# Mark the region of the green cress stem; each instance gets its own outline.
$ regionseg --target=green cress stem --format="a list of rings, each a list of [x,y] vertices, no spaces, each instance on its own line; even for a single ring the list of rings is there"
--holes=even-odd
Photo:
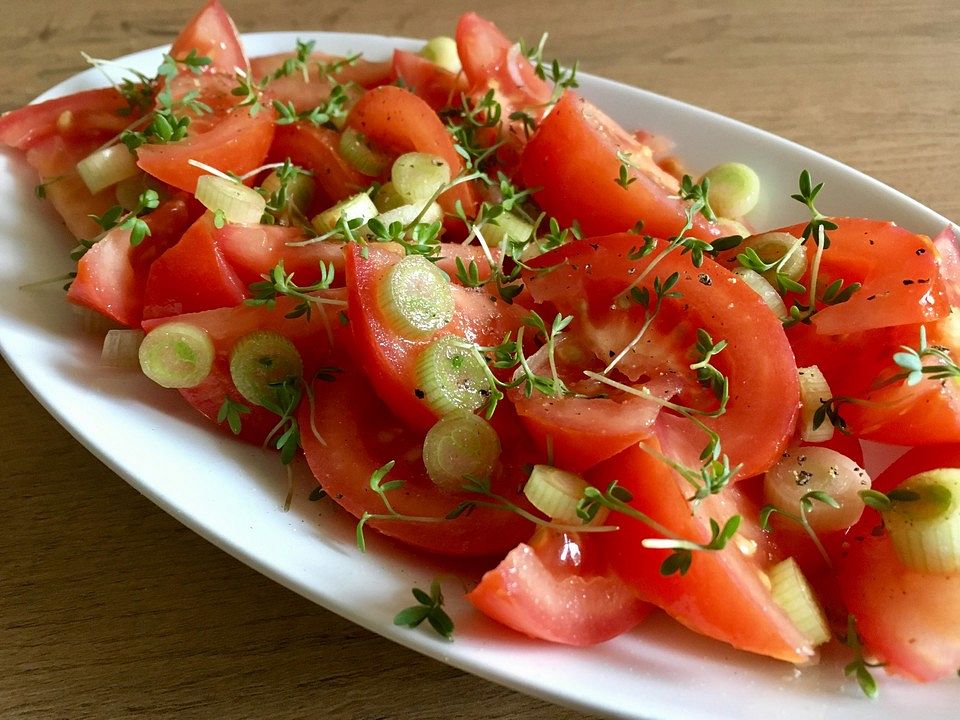
[[[291,378],[302,377],[303,365],[299,352],[290,340],[276,332],[264,330],[259,330],[248,334],[237,341],[230,353],[229,368],[232,381],[241,395],[250,402],[259,405],[271,402],[275,396],[270,384],[280,383]]]
[[[138,355],[141,368],[145,375],[159,385],[168,388],[189,388],[197,386],[209,375],[215,355],[215,350],[212,340],[203,328],[187,323],[176,321],[157,326],[145,336],[139,348]]]

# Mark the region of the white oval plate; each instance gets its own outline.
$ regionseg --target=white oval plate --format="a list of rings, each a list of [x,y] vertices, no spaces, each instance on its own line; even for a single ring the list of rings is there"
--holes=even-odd
[[[269,577],[342,616],[392,640],[454,666],[541,698],[611,716],[660,720],[768,720],[797,717],[858,719],[892,717],[956,718],[957,682],[921,686],[883,677],[880,700],[871,703],[841,673],[845,658],[839,649],[817,667],[798,672],[788,665],[738,652],[684,630],[661,615],[651,619],[634,632],[592,649],[572,649],[522,638],[481,617],[463,601],[456,580],[445,580],[449,611],[457,623],[456,641],[448,644],[427,631],[400,629],[391,624],[394,613],[411,602],[410,587],[426,587],[435,575],[456,572],[455,564],[430,561],[371,536],[365,556],[354,547],[354,523],[328,501],[308,502],[312,481],[303,471],[289,513],[281,510],[287,483],[276,457],[223,436],[202,420],[173,393],[161,391],[140,375],[99,368],[99,340],[83,332],[56,285],[42,290],[18,291],[19,284],[69,272],[71,240],[52,212],[33,196],[34,174],[15,152],[0,153],[0,309],[0,349],[12,368],[43,405],[86,447],[145,496],[213,543]],[[706,111],[614,82],[583,75],[581,92],[628,127],[640,127],[672,137],[691,168],[701,170],[723,160],[736,159],[755,167],[764,182],[764,200],[750,218],[760,228],[804,220],[803,208],[788,198],[803,167],[827,185],[819,204],[822,212],[890,218],[915,231],[933,235],[948,221],[911,199],[839,163],[777,137]],[[321,33],[261,33],[244,36],[251,56],[292,49],[296,38],[315,39],[318,47],[337,54],[363,50],[370,58],[387,58],[394,47],[418,48],[413,40],[365,35]],[[42,99],[105,84],[101,74],[89,69],[50,90]],[[150,74],[160,62],[160,48],[123,57],[119,62]]]

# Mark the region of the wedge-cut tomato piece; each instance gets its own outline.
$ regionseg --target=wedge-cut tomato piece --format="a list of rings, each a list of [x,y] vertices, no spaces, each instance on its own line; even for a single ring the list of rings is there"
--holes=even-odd
[[[230,374],[230,354],[237,342],[247,334],[261,330],[273,331],[289,339],[296,347],[303,361],[305,378],[313,378],[319,368],[329,365],[339,342],[336,334],[335,305],[318,305],[309,317],[287,318],[297,301],[287,298],[279,298],[273,307],[241,305],[144,321],[143,328],[148,332],[158,326],[170,322],[184,322],[203,328],[212,340],[216,353],[210,375],[199,386],[179,390],[183,397],[205,417],[217,424],[226,432],[231,432],[226,423],[218,424],[218,416],[225,399],[245,405],[251,412],[241,414],[241,429],[238,435],[241,439],[258,444],[263,443],[279,421],[278,416],[246,399],[237,391]],[[327,299],[340,302],[343,298],[343,290],[320,293]],[[310,428],[304,427],[304,434],[313,432]]]
[[[952,225],[948,225],[932,240],[940,262],[941,275],[944,281],[948,299],[953,307],[960,307],[960,238]]]
[[[272,77],[289,60],[296,57],[296,53],[275,54],[251,59],[251,74],[255,78],[271,77],[266,89],[266,94],[270,99],[293,104],[298,111],[303,112],[318,106],[327,101],[335,84],[345,85],[349,94],[354,89],[371,88],[390,82],[392,77],[391,63],[387,61],[374,62],[360,58],[351,59],[322,53],[312,53],[306,64],[306,78],[303,71],[298,69],[291,73],[276,78]]]
[[[781,324],[757,295],[728,271],[706,257],[701,268],[694,268],[689,257],[673,251],[653,265],[657,252],[636,258],[637,235],[621,234],[574,242],[535,259],[535,267],[552,268],[550,272],[524,271],[524,280],[535,301],[551,303],[562,313],[576,318],[565,331],[593,356],[583,369],[593,369],[597,360],[606,366],[634,341],[646,321],[648,310],[626,293],[639,276],[650,271],[637,288],[655,297],[654,280],[664,283],[676,273],[675,297],[664,297],[662,305],[639,340],[610,370],[609,378],[630,384],[667,373],[675,375],[684,389],[675,402],[707,413],[717,409],[718,399],[702,385],[691,365],[697,363],[698,331],[706,331],[715,343],[726,340],[727,346],[709,361],[728,380],[729,398],[724,414],[700,419],[719,434],[723,451],[734,465],[742,464],[741,478],[766,470],[779,456],[793,433],[800,399],[796,366]],[[708,442],[705,433],[690,420],[687,429],[702,449]]]
[[[371,180],[357,171],[339,153],[339,133],[324,127],[316,127],[308,123],[294,123],[289,125],[277,126],[269,157],[272,162],[282,162],[288,160],[312,172],[319,192],[310,211],[318,211],[366,188]]]
[[[397,49],[393,53],[392,68],[394,77],[402,82],[404,87],[421,98],[436,112],[449,107],[459,107],[461,94],[468,90],[467,85],[462,75],[453,73],[422,57],[413,53]]]
[[[605,561],[593,559],[600,551],[587,535],[576,536],[547,531],[536,533],[531,542],[517,545],[496,568],[486,573],[477,587],[466,595],[470,602],[488,616],[509,627],[534,638],[576,646],[585,646],[603,642],[630,630],[648,615],[653,607],[639,600],[636,593],[606,567]]]
[[[479,497],[472,494],[440,490],[427,476],[421,457],[423,433],[412,430],[379,399],[353,359],[341,356],[334,364],[340,371],[331,373],[332,382],[316,381],[312,387],[316,402],[313,409],[313,426],[318,427],[325,445],[307,430],[311,425],[310,407],[302,403],[299,418],[302,442],[308,463],[327,494],[352,515],[359,518],[365,512],[384,515],[387,511],[381,498],[370,486],[370,478],[373,472],[391,460],[397,462],[386,480],[404,480],[404,486],[387,494],[397,513],[436,520],[425,522],[374,519],[366,526],[410,545],[443,555],[489,556],[505,553],[533,531],[530,523],[514,513],[479,506],[451,520],[443,519],[461,503]],[[499,432],[503,449],[499,466],[491,479],[491,489],[519,504],[526,504],[518,489],[526,476],[522,465],[530,460],[523,448],[525,437],[515,418],[506,417],[511,409],[506,405],[498,411]]]
[[[534,195],[542,209],[567,227],[577,220],[587,236],[628,231],[642,220],[644,233],[660,238],[676,236],[685,224],[687,203],[678,197],[679,182],[653,162],[651,151],[594,106],[569,90],[564,94],[527,143],[521,159],[520,176],[527,187],[540,188]],[[698,213],[688,234],[706,240],[725,235],[721,227],[708,221]],[[625,187],[618,183],[621,165],[619,155],[628,155],[630,183]]]
[[[169,199],[144,218],[151,232],[137,248],[130,244],[130,230],[113,229],[84,254],[77,266],[77,274],[70,286],[67,296],[70,301],[90,308],[123,325],[138,326],[142,319],[144,298],[148,271],[154,259],[179,240],[191,221],[191,213],[186,198]]]
[[[687,573],[663,576],[660,566],[670,551],[642,548],[643,539],[663,536],[637,520],[615,513],[608,522],[621,526],[619,531],[602,540],[613,568],[643,599],[658,606],[687,627],[741,649],[795,663],[804,663],[814,656],[811,644],[774,602],[760,574],[772,564],[766,539],[759,528],[756,511],[736,487],[729,487],[693,508],[687,498],[693,495],[691,485],[648,451],[658,452],[676,462],[696,467],[698,448],[690,444],[676,420],[663,417],[658,424],[659,441],[629,449],[594,469],[586,476],[589,483],[602,490],[614,481],[634,495],[630,505],[654,519],[677,537],[700,543],[710,542],[710,518],[722,525],[733,515],[741,515],[740,542],[731,541],[720,551],[695,551]]]
[[[415,151],[431,154],[440,157],[449,165],[452,178],[464,172],[463,158],[456,152],[452,138],[437,115],[423,99],[406,90],[393,86],[383,86],[369,91],[354,106],[347,120],[349,126],[365,135],[371,144],[386,152],[398,155],[406,152]],[[472,217],[475,212],[477,200],[471,183],[463,183],[441,194],[439,201],[446,213],[454,213],[456,200],[460,201],[467,216]]]
[[[211,71],[220,72],[233,76],[238,69],[245,70],[249,64],[243,49],[235,24],[219,0],[209,0],[187,24],[172,44],[170,55],[177,60],[184,58],[193,50],[199,55],[210,58],[211,62],[206,68]]]
[[[294,275],[293,282],[300,286],[308,286],[320,281],[320,263],[334,269],[334,286],[343,286],[344,257],[341,243],[324,241],[300,247],[289,245],[306,239],[305,233],[300,228],[265,225],[245,225],[227,224],[217,234],[217,244],[227,262],[246,286],[259,281],[282,261],[286,272]]]
[[[144,318],[155,318],[237,305],[247,296],[246,287],[226,261],[216,241],[216,231],[212,215],[208,212],[202,216],[187,230],[179,241],[152,264],[147,279],[144,300]]]
[[[0,143],[25,151],[47,138],[57,134],[65,139],[81,139],[98,138],[102,141],[119,133],[138,117],[129,113],[128,101],[114,88],[104,88],[81,92],[35,104],[28,105],[0,116]]]

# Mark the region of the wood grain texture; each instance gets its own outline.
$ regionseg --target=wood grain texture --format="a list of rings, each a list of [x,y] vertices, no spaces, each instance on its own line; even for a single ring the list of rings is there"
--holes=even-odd
[[[212,547],[146,501],[84,450],[40,407],[4,364],[0,370],[0,394],[5,400],[0,422],[0,715],[5,718],[299,718],[572,718],[584,716],[497,687],[388,643],[281,588]],[[514,3],[491,0],[480,8],[512,34],[532,38],[549,29],[552,49],[564,62],[579,58],[585,70],[641,86],[744,120],[826,153],[901,190],[949,217],[960,218],[960,194],[954,188],[960,145],[960,4],[940,2],[769,2],[705,0],[698,1]],[[106,58],[169,41],[198,4],[190,0],[144,3],[140,0],[5,1],[0,39],[0,111],[14,108],[82,68],[79,51]],[[413,0],[334,2],[302,0],[289,10],[249,0],[227,2],[241,30],[317,29],[427,36],[449,32],[468,3]]]

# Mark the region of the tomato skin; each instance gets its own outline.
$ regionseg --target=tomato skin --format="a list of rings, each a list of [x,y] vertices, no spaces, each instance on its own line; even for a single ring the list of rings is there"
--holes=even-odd
[[[674,252],[663,257],[653,274],[665,278],[675,272],[680,275],[674,290],[683,296],[666,300],[637,349],[616,367],[629,377],[675,372],[685,387],[680,403],[710,409],[717,403],[713,395],[700,386],[688,366],[696,360],[691,353],[699,327],[707,330],[715,342],[726,339],[729,345],[711,361],[729,379],[729,400],[726,412],[715,419],[703,418],[721,437],[723,452],[730,456],[731,465],[742,463],[741,478],[763,471],[779,457],[795,430],[799,401],[799,388],[796,364],[780,323],[752,290],[707,257],[699,270],[693,267],[689,257]],[[553,303],[561,312],[579,317],[568,327],[568,334],[577,338],[604,364],[631,340],[644,322],[644,309],[633,302],[622,310],[612,302],[614,297],[628,288],[657,252],[635,261],[628,258],[637,244],[637,235],[623,234],[576,241],[535,259],[535,267],[554,267],[549,273],[524,272],[524,281],[536,301]],[[689,432],[702,447],[706,441],[704,432],[688,422]]]
[[[348,126],[365,135],[371,144],[386,152],[398,155],[406,152],[415,151],[436,155],[446,161],[450,168],[452,179],[464,171],[463,158],[454,150],[454,142],[441,121],[426,102],[409,91],[393,86],[382,86],[365,93],[352,109],[347,119]],[[456,200],[460,200],[468,218],[475,214],[477,204],[476,195],[471,183],[463,183],[448,190],[441,195],[439,201],[445,212],[454,213]]]
[[[234,271],[244,287],[263,280],[263,275],[268,273],[282,261],[286,272],[295,276],[293,281],[301,287],[311,285],[320,281],[320,263],[333,268],[334,281],[331,287],[343,285],[344,258],[341,244],[336,242],[321,242],[299,247],[287,244],[305,240],[305,234],[300,228],[271,225],[248,225],[226,224],[216,235],[216,243],[224,259]]]
[[[467,92],[467,85],[462,75],[453,73],[420,56],[413,53],[398,49],[394,51],[392,62],[392,73],[395,78],[403,82],[404,87],[421,98],[436,112],[445,108],[459,106],[461,93]]]
[[[223,72],[232,76],[238,69],[245,70],[249,65],[234,22],[218,0],[209,0],[187,24],[173,43],[169,55],[178,60],[187,56],[191,50],[197,50],[197,55],[209,57],[212,62],[204,69],[209,72]]]
[[[946,288],[940,273],[940,262],[932,241],[925,236],[914,234],[890,222],[856,218],[830,218],[840,227],[829,232],[831,244],[823,253],[820,268],[821,278],[830,279],[844,278],[847,284],[860,281],[863,287],[845,302],[822,308],[812,318],[813,325],[821,335],[844,334],[892,326],[931,322],[947,316],[951,310]],[[799,237],[806,224],[798,224],[778,230]],[[808,243],[808,265],[812,267],[814,254],[812,243]],[[809,271],[801,281],[809,287]]]
[[[147,277],[144,300],[144,318],[149,319],[237,305],[247,296],[246,288],[226,261],[216,242],[216,234],[212,214],[207,212],[190,226],[179,241],[153,263]]]
[[[612,567],[643,599],[658,606],[687,627],[741,649],[795,663],[807,662],[814,654],[811,645],[773,601],[758,572],[770,562],[765,539],[757,526],[756,512],[734,486],[708,498],[692,513],[688,498],[692,487],[650,454],[634,446],[589,472],[586,480],[602,490],[615,480],[634,495],[630,505],[662,524],[676,536],[703,543],[711,539],[706,519],[713,518],[721,524],[735,513],[743,516],[739,534],[758,543],[759,549],[749,558],[732,541],[721,551],[695,552],[688,573],[663,577],[659,567],[669,551],[641,548],[642,540],[661,536],[635,519],[615,514],[608,522],[621,526],[619,531],[601,539]],[[662,420],[658,423],[659,452],[689,465],[697,463],[697,447],[688,443],[678,425]]]
[[[436,340],[447,335],[457,335],[482,346],[498,345],[507,333],[516,330],[520,323],[520,310],[503,302],[482,288],[469,289],[451,285],[456,304],[453,321],[426,340],[413,340],[402,337],[389,327],[377,300],[377,288],[400,256],[376,244],[366,246],[367,258],[363,257],[363,250],[355,243],[346,247],[346,284],[349,291],[348,315],[353,333],[357,360],[377,393],[397,416],[415,429],[426,431],[438,420],[437,415],[417,393],[420,384],[417,374],[417,362],[427,347]]]
[[[314,180],[323,197],[314,201],[312,209],[317,211],[359,192],[368,186],[372,180],[357,171],[339,153],[339,134],[327,128],[313,126],[307,123],[295,123],[277,127],[268,158],[273,162],[282,162],[289,158],[291,162],[312,172]]]
[[[51,136],[58,135],[66,139],[87,139],[92,137],[104,140],[119,133],[138,117],[134,114],[121,115],[119,111],[129,110],[127,102],[115,88],[104,88],[85,91],[35,104],[28,105],[0,116],[0,143],[25,151]],[[69,119],[63,116],[69,112]]]
[[[271,109],[262,110],[253,117],[244,108],[218,118],[208,130],[195,135],[188,134],[186,138],[178,142],[163,144],[148,144],[140,146],[137,151],[139,167],[154,177],[191,194],[195,192],[198,178],[208,172],[187,163],[191,159],[214,167],[224,172],[242,175],[260,166],[266,157],[273,139],[274,129],[274,115]]]
[[[947,296],[952,307],[960,307],[960,242],[951,225],[947,225],[932,241],[940,262],[941,275],[944,281]]]
[[[271,79],[266,89],[268,99],[292,104],[301,113],[328,101],[333,84],[326,76],[321,77],[316,63],[331,64],[345,59],[323,53],[312,53],[310,57],[310,63],[307,81],[300,71],[279,78]],[[360,88],[375,87],[391,81],[392,70],[390,61],[373,62],[360,58],[330,74],[335,83],[346,85],[352,84]],[[275,54],[251,59],[251,73],[254,78],[264,78],[272,75],[281,68],[285,61],[297,55],[294,53]]]
[[[524,148],[520,164],[520,175],[526,187],[540,187],[534,196],[541,208],[565,227],[577,220],[587,236],[629,231],[641,219],[644,233],[660,238],[675,236],[684,225],[687,203],[678,198],[679,184],[676,179],[659,169],[646,148],[595,107],[577,95],[567,91],[541,123]],[[697,214],[689,235],[707,240],[724,235],[721,228]],[[617,184],[621,163],[617,156],[618,151],[631,153],[631,161],[642,170],[631,175],[637,179],[624,188]]]
[[[596,554],[598,549],[586,536],[568,536],[549,531],[544,534],[538,532],[530,542],[521,544],[512,550],[496,568],[486,573],[477,587],[467,594],[467,599],[486,615],[517,631],[538,639],[575,646],[588,646],[608,640],[630,630],[648,615],[653,607],[641,601],[630,588],[606,568],[596,572],[579,568],[581,556]],[[560,557],[577,559],[561,561]]]
[[[352,359],[341,355],[332,364],[342,369],[332,382],[317,381],[312,385],[317,400],[313,412],[314,423],[324,437],[325,447],[310,431],[310,410],[308,404],[301,404],[299,416],[302,442],[308,463],[326,493],[349,513],[359,518],[365,511],[376,514],[386,512],[382,499],[369,487],[370,474],[392,459],[397,461],[387,480],[404,479],[406,486],[389,494],[390,502],[399,513],[423,517],[443,518],[463,501],[477,498],[473,495],[441,491],[427,478],[420,455],[424,435],[412,429],[394,416],[377,396]],[[530,534],[531,524],[514,513],[479,507],[453,520],[431,523],[373,520],[366,526],[407,544],[442,555],[473,556],[492,556],[504,553]],[[523,432],[509,416],[509,406],[503,406],[499,432],[503,446],[500,469],[491,480],[493,490],[520,504],[526,503],[517,490],[524,476]]]
[[[137,248],[130,244],[130,232],[116,228],[111,231],[86,252],[77,264],[77,274],[70,286],[67,296],[71,302],[88,307],[121,324],[130,327],[138,326],[142,320],[144,296],[146,291],[147,276],[152,261],[178,240],[193,219],[186,198],[176,198],[166,201],[144,218],[152,233]]]

